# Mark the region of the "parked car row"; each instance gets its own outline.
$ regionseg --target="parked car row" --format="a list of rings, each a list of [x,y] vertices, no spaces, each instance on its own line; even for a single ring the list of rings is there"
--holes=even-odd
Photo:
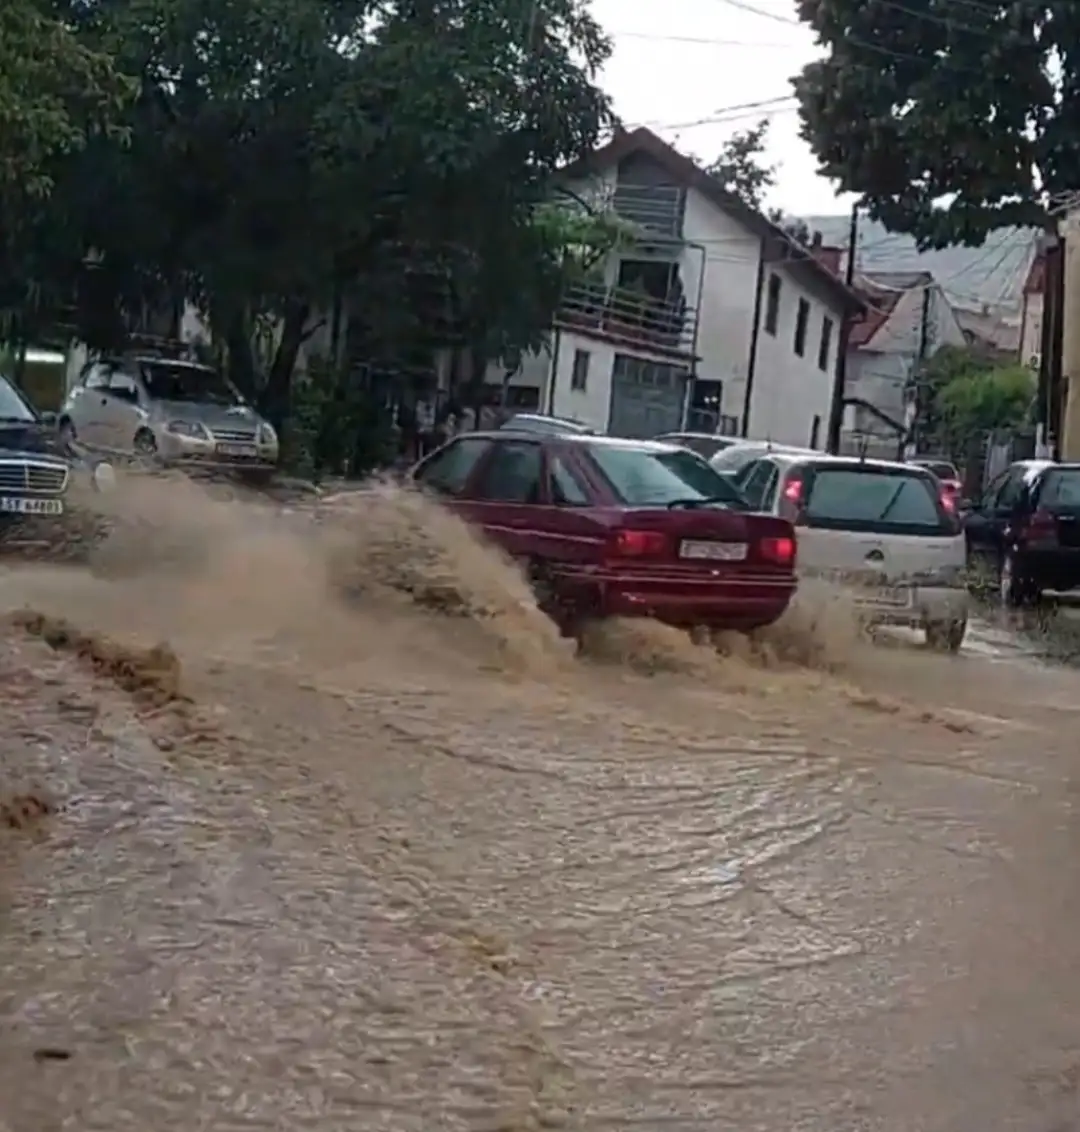
[[[415,466],[410,477],[484,532],[526,568],[544,608],[568,634],[593,617],[646,615],[674,625],[750,630],[774,623],[788,607],[802,575],[822,575],[849,583],[866,621],[924,627],[930,645],[951,651],[959,650],[967,625],[964,536],[950,497],[930,470],[913,465],[828,456],[815,452],[762,445],[725,446],[708,461],[677,433],[678,442],[619,439],[571,429],[506,428],[458,436]]]
[[[1015,461],[988,484],[980,498],[962,512],[968,550],[974,562],[983,564],[997,583],[998,596],[1004,605],[1015,608],[1037,603],[1047,592],[1065,592],[1080,587],[1080,464],[1035,460]]]

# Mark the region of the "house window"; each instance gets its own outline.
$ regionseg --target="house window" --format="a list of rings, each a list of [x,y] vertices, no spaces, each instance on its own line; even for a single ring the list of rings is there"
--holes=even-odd
[[[823,316],[818,356],[818,368],[824,372],[827,368],[834,324],[832,319],[827,316]]]
[[[765,329],[768,334],[775,336],[777,332],[781,291],[781,277],[775,273],[771,273],[768,281],[765,320]]]
[[[589,351],[579,349],[574,352],[571,381],[571,390],[578,391],[586,391],[588,374],[591,355]]]
[[[802,358],[805,354],[810,309],[809,301],[799,298],[794,338],[794,350],[797,356]]]

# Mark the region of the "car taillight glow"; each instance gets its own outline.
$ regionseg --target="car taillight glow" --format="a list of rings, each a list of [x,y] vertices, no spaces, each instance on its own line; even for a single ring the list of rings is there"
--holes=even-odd
[[[799,479],[790,479],[783,488],[783,497],[785,501],[797,506],[802,503],[803,491],[803,481]]]
[[[1049,511],[1039,508],[1032,514],[1022,532],[1025,539],[1029,541],[1035,540],[1040,541],[1057,540],[1057,525],[1053,515]]]
[[[758,549],[761,557],[766,561],[783,566],[794,566],[796,554],[796,541],[789,537],[765,537],[758,542]]]
[[[662,532],[649,530],[621,529],[614,532],[611,543],[612,552],[617,556],[638,558],[662,556],[668,549],[668,540]]]
[[[945,510],[951,514],[955,514],[957,510],[957,498],[955,492],[947,488],[943,487],[940,493],[940,501]]]

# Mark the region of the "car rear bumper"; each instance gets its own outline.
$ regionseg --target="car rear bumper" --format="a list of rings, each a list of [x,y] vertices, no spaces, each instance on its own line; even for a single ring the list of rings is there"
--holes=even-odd
[[[877,625],[922,626],[929,623],[934,624],[965,622],[968,617],[970,598],[966,589],[957,587],[935,586],[911,586],[906,591],[906,603],[899,605],[878,604],[869,602],[859,604],[860,615],[867,623]]]
[[[1021,575],[1042,589],[1059,590],[1069,590],[1080,587],[1080,548],[1055,547],[1043,549],[1025,549],[1019,564]]]
[[[560,588],[578,598],[577,604],[596,610],[601,616],[650,617],[678,627],[702,626],[719,629],[751,629],[768,625],[776,621],[786,610],[796,590],[795,578],[750,575],[721,579],[692,579],[683,574],[632,574],[582,572],[562,574]]]

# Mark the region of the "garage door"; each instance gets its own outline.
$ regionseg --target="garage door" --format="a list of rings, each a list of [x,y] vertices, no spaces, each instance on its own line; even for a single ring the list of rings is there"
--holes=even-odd
[[[685,402],[690,373],[686,368],[617,353],[614,358],[609,426],[610,435],[643,438],[678,430],[682,427]]]

